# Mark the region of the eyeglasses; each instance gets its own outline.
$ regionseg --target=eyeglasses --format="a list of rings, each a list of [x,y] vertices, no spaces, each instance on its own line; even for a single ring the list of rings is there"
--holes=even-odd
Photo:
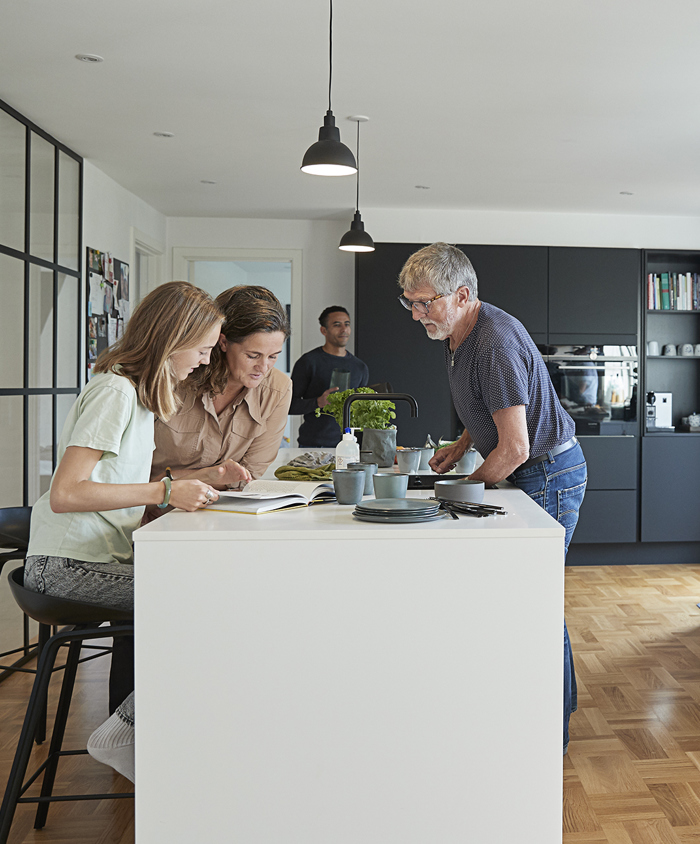
[[[440,294],[428,300],[422,301],[411,301],[405,298],[403,294],[398,297],[399,302],[403,305],[403,307],[410,311],[415,308],[416,313],[428,315],[430,308],[430,306],[433,302],[446,296],[453,295],[452,294]]]

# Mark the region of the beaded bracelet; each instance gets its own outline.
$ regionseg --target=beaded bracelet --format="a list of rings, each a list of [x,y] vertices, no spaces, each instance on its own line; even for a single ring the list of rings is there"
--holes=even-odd
[[[165,486],[165,497],[162,503],[157,505],[159,509],[165,509],[168,505],[170,500],[172,481],[170,477],[166,476],[162,480]]]

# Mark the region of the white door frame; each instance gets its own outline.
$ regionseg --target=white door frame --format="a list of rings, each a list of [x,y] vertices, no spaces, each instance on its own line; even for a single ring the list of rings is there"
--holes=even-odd
[[[131,274],[133,275],[136,271],[137,251],[148,257],[148,273],[146,289],[143,288],[143,279],[141,285],[139,300],[144,298],[150,292],[162,283],[163,263],[162,259],[165,253],[164,247],[157,241],[135,227],[131,227],[130,248]],[[132,300],[131,305],[132,310],[139,303]]]

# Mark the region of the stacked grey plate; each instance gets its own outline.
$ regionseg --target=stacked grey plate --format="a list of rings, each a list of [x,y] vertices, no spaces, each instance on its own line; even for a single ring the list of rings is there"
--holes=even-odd
[[[422,499],[396,499],[387,498],[369,500],[358,503],[353,513],[354,518],[363,521],[379,523],[411,523],[431,521],[444,518],[447,514],[440,508],[440,502]]]

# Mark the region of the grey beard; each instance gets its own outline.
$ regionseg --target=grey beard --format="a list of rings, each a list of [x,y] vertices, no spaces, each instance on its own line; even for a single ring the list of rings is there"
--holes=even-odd
[[[428,332],[426,327],[426,333],[429,339],[434,340],[442,340],[446,339],[449,334],[449,330],[447,326],[439,325],[432,323],[435,330],[432,332]]]

